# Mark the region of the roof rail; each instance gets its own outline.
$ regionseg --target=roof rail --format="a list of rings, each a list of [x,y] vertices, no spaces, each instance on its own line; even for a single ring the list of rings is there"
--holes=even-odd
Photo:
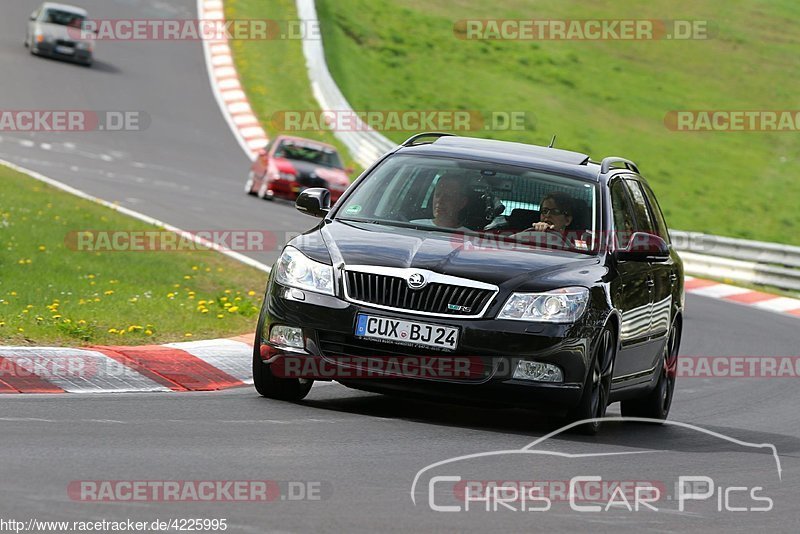
[[[456,135],[451,133],[437,132],[425,132],[414,135],[405,141],[402,146],[406,147],[410,146],[414,146],[418,144],[425,144],[423,143],[416,143],[417,140],[423,138],[427,137],[431,137],[438,138],[448,136],[454,136]],[[433,140],[429,142],[434,142]]]
[[[611,156],[603,159],[601,163],[601,167],[600,174],[606,174],[611,168],[612,164],[616,163],[620,163],[624,164],[625,168],[638,174],[639,173],[638,166],[633,162],[629,160],[623,158]]]

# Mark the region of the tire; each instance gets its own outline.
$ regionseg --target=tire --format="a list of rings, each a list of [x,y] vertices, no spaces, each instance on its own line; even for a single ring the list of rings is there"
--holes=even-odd
[[[662,423],[667,419],[670,409],[675,387],[677,364],[681,335],[681,328],[680,323],[676,322],[671,329],[664,351],[662,366],[656,386],[647,395],[640,398],[621,401],[621,415],[627,417],[637,417],[655,419]]]
[[[270,365],[263,362],[260,355],[260,334],[263,324],[263,311],[258,323],[253,355],[253,376],[255,389],[261,396],[273,399],[295,402],[301,400],[307,396],[313,384],[313,380],[293,378],[283,378],[277,377],[271,372]]]
[[[244,189],[246,194],[250,195],[254,195],[257,194],[253,191],[254,179],[254,173],[251,171],[248,176]]]
[[[598,338],[597,346],[592,357],[590,368],[584,384],[583,393],[579,402],[567,415],[567,422],[573,422],[586,419],[595,419],[594,421],[577,426],[574,431],[587,435],[594,435],[598,433],[601,425],[600,419],[604,417],[608,404],[611,381],[616,353],[616,340],[613,332],[609,327],[605,327]]]

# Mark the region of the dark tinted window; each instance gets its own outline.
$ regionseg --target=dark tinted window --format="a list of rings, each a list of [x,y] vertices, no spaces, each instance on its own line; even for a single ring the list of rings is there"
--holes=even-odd
[[[670,243],[668,228],[662,212],[653,192],[649,186],[645,184],[641,184],[644,192],[647,198],[656,227],[658,235],[668,243]]]
[[[636,227],[634,218],[632,205],[628,193],[622,180],[617,180],[611,184],[610,191],[615,230],[617,234],[617,241],[619,245],[624,247],[627,243],[631,234],[635,231]]]
[[[634,180],[625,180],[633,202],[634,214],[636,222],[637,231],[646,232],[652,234],[657,234],[655,225],[652,218],[646,199],[639,183]]]

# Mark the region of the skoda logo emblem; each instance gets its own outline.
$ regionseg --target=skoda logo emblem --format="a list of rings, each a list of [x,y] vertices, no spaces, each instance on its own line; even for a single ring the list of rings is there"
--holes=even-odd
[[[428,283],[424,276],[420,273],[417,272],[410,275],[407,280],[407,284],[409,288],[414,289],[421,289]]]

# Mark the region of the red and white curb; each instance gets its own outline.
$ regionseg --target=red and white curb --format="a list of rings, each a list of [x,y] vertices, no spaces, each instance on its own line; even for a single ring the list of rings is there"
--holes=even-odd
[[[778,296],[771,294],[708,280],[686,276],[685,281],[686,292],[691,294],[714,298],[735,303],[752,306],[756,308],[800,317],[800,299]]]
[[[253,111],[241,84],[233,61],[232,53],[227,39],[224,35],[221,39],[204,40],[203,44],[208,74],[213,92],[220,108],[232,132],[243,149],[254,160],[258,151],[268,143],[268,138]],[[197,8],[199,20],[225,21],[223,0],[198,0]]]
[[[101,346],[82,348],[27,347],[0,347],[0,393],[100,393],[212,391],[252,385],[252,335],[235,338],[141,346]]]

